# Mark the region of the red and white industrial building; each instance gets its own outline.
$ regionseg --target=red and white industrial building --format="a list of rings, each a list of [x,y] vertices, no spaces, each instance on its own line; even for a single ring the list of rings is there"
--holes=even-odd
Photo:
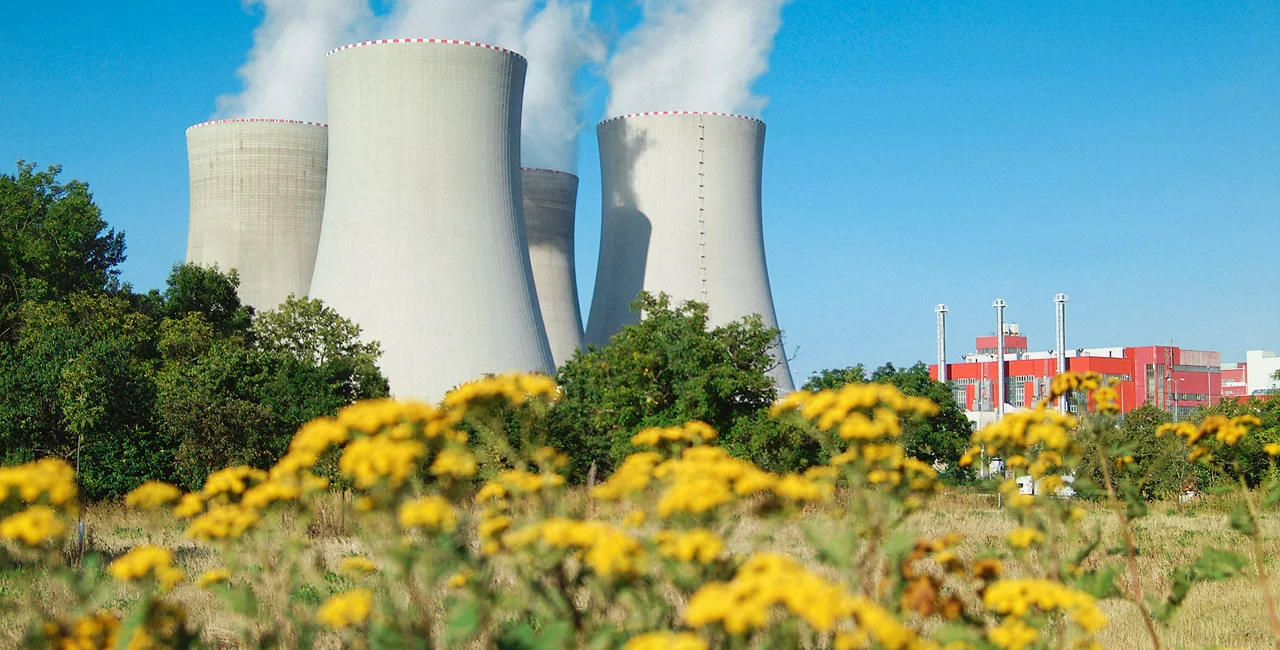
[[[1003,322],[1004,300],[996,300],[998,334],[976,337],[974,352],[964,355],[959,363],[946,363],[945,338],[945,305],[938,305],[939,363],[929,366],[932,377],[951,382],[956,399],[976,423],[981,424],[1007,410],[1029,408],[1048,394],[1052,378],[1064,371],[1081,373],[1092,371],[1117,382],[1118,402],[1123,413],[1149,402],[1181,419],[1198,406],[1215,404],[1232,393],[1224,392],[1224,375],[1234,379],[1235,370],[1224,370],[1219,352],[1183,349],[1173,345],[1160,345],[1065,349],[1065,295],[1058,293],[1058,341],[1054,349],[1032,351],[1028,339],[1015,324]],[[1091,405],[1068,404],[1061,406],[1075,413]],[[1002,408],[1000,385],[1004,384]]]

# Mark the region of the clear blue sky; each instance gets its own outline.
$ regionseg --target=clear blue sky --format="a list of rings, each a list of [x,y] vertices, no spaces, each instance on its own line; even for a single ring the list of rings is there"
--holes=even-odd
[[[853,2],[796,0],[786,7],[769,70],[755,88],[770,98],[765,178],[765,231],[775,301],[798,381],[817,368],[933,359],[935,303],[949,304],[952,354],[970,350],[973,337],[994,330],[993,298],[1004,297],[1035,350],[1052,347],[1053,293],[1069,293],[1068,346],[1081,347],[1162,343],[1221,350],[1227,359],[1241,358],[1245,349],[1280,347],[1280,1],[1208,2]],[[187,184],[184,128],[211,115],[217,95],[240,90],[234,71],[244,62],[258,18],[234,2],[7,2],[0,33],[0,161],[8,171],[16,159],[63,164],[66,176],[88,181],[111,224],[128,235],[124,278],[140,289],[156,288],[186,249]],[[578,268],[583,304],[589,306],[599,237],[599,180],[594,129],[581,135]],[[594,12],[607,29],[623,29],[636,18],[631,2],[599,2]],[[597,82],[585,119],[598,120],[607,90]]]

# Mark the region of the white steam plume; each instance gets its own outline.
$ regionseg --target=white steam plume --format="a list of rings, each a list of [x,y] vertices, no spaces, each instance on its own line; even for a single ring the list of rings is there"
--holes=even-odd
[[[752,92],[752,83],[768,70],[768,60],[775,36],[781,25],[781,10],[788,0],[642,0],[643,19],[640,25],[622,38],[605,71],[611,92],[606,107],[606,117],[642,112],[668,110],[694,110],[759,115],[768,99]]]
[[[346,42],[359,39],[370,24],[372,13],[366,0],[245,0],[246,9],[261,4],[264,14],[263,22],[254,32],[254,44],[248,55],[248,61],[236,72],[244,85],[240,94],[218,96],[216,117],[258,117],[324,121],[325,109],[323,59],[327,51]]]
[[[435,37],[476,41],[510,49],[524,55],[528,61],[522,119],[522,165],[576,172],[577,137],[581,129],[582,98],[575,87],[577,75],[587,63],[603,61],[605,47],[590,21],[590,0],[547,0],[537,4],[532,0],[400,0],[379,30],[381,37]]]

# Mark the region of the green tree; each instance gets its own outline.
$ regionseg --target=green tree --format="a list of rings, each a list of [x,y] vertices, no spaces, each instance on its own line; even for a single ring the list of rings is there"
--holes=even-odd
[[[239,278],[234,269],[224,272],[220,271],[217,266],[207,267],[189,263],[179,263],[173,267],[166,281],[166,288],[162,295],[151,294],[148,307],[157,318],[179,319],[191,313],[200,313],[204,316],[218,336],[225,337],[236,335],[247,336],[254,317],[254,308],[242,304],[238,294]]]
[[[19,317],[18,338],[6,362],[12,364],[0,379],[0,438],[9,461],[51,456],[75,461],[79,447],[82,489],[92,498],[121,493],[148,478],[165,478],[165,469],[172,466],[173,441],[157,433],[154,418],[156,355],[156,329],[153,321],[132,309],[128,300],[104,293],[82,292],[55,302],[26,302]]]
[[[1263,422],[1254,435],[1248,435],[1241,439],[1238,444],[1241,468],[1248,483],[1252,486],[1260,485],[1271,470],[1271,457],[1262,449],[1266,443],[1280,443],[1280,397],[1273,395],[1236,398],[1227,398],[1211,406],[1197,408],[1187,419],[1199,425],[1209,416],[1219,415],[1231,418],[1249,414],[1257,416]]]
[[[1080,464],[1083,479],[1090,481],[1081,485],[1103,485],[1103,479],[1098,462],[1101,453],[1106,453],[1105,459],[1132,456],[1135,469],[1130,475],[1142,477],[1136,486],[1140,494],[1147,499],[1172,498],[1201,481],[1201,473],[1186,459],[1187,449],[1176,436],[1156,437],[1156,429],[1171,420],[1169,413],[1148,402],[1124,415],[1119,427],[1101,429],[1095,441],[1097,445],[1084,447],[1084,458]]]
[[[124,259],[124,235],[108,228],[86,184],[75,180],[62,184],[56,180],[62,169],[56,165],[37,173],[34,164],[18,161],[16,175],[0,175],[0,342],[16,339],[15,327],[23,302],[56,300],[81,291],[102,290],[115,282],[118,275],[117,267]]]
[[[631,306],[645,315],[639,322],[623,328],[607,345],[580,350],[560,368],[557,377],[566,394],[549,415],[549,443],[571,455],[579,479],[594,460],[605,472],[633,450],[629,439],[643,428],[678,424],[699,419],[715,427],[735,451],[744,451],[761,437],[759,413],[776,399],[776,388],[768,373],[777,361],[769,354],[779,337],[778,329],[764,326],[757,315],[709,329],[707,305],[692,301],[673,306],[668,296],[644,294]],[[753,421],[751,433],[735,439],[734,426]]]
[[[804,385],[805,390],[837,389],[847,384],[873,382],[891,384],[906,395],[928,398],[940,406],[937,415],[903,423],[902,444],[909,455],[927,462],[943,462],[953,469],[967,446],[972,429],[969,421],[956,401],[948,384],[931,379],[927,364],[919,362],[909,368],[899,370],[891,362],[878,367],[868,378],[864,366],[860,364],[848,368],[823,370],[813,374]]]

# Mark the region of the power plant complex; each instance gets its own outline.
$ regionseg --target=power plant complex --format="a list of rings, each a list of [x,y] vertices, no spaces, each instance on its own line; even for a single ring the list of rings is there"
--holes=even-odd
[[[526,62],[519,54],[490,45],[443,39],[388,39],[341,46],[324,57],[329,126],[282,120],[229,120],[192,126],[187,133],[191,181],[191,206],[187,261],[239,272],[242,300],[260,310],[273,308],[291,294],[317,297],[361,326],[367,338],[383,344],[382,368],[396,396],[435,399],[462,382],[484,374],[518,370],[551,373],[586,342],[600,344],[640,317],[628,307],[642,290],[708,303],[712,327],[757,313],[767,326],[777,326],[763,248],[761,193],[765,124],[757,119],[713,113],[672,112],[631,115],[607,120],[598,126],[603,190],[599,267],[585,336],[579,306],[574,259],[574,231],[578,178],[567,171],[520,168],[520,130]],[[780,393],[794,390],[780,340],[772,373]]]

